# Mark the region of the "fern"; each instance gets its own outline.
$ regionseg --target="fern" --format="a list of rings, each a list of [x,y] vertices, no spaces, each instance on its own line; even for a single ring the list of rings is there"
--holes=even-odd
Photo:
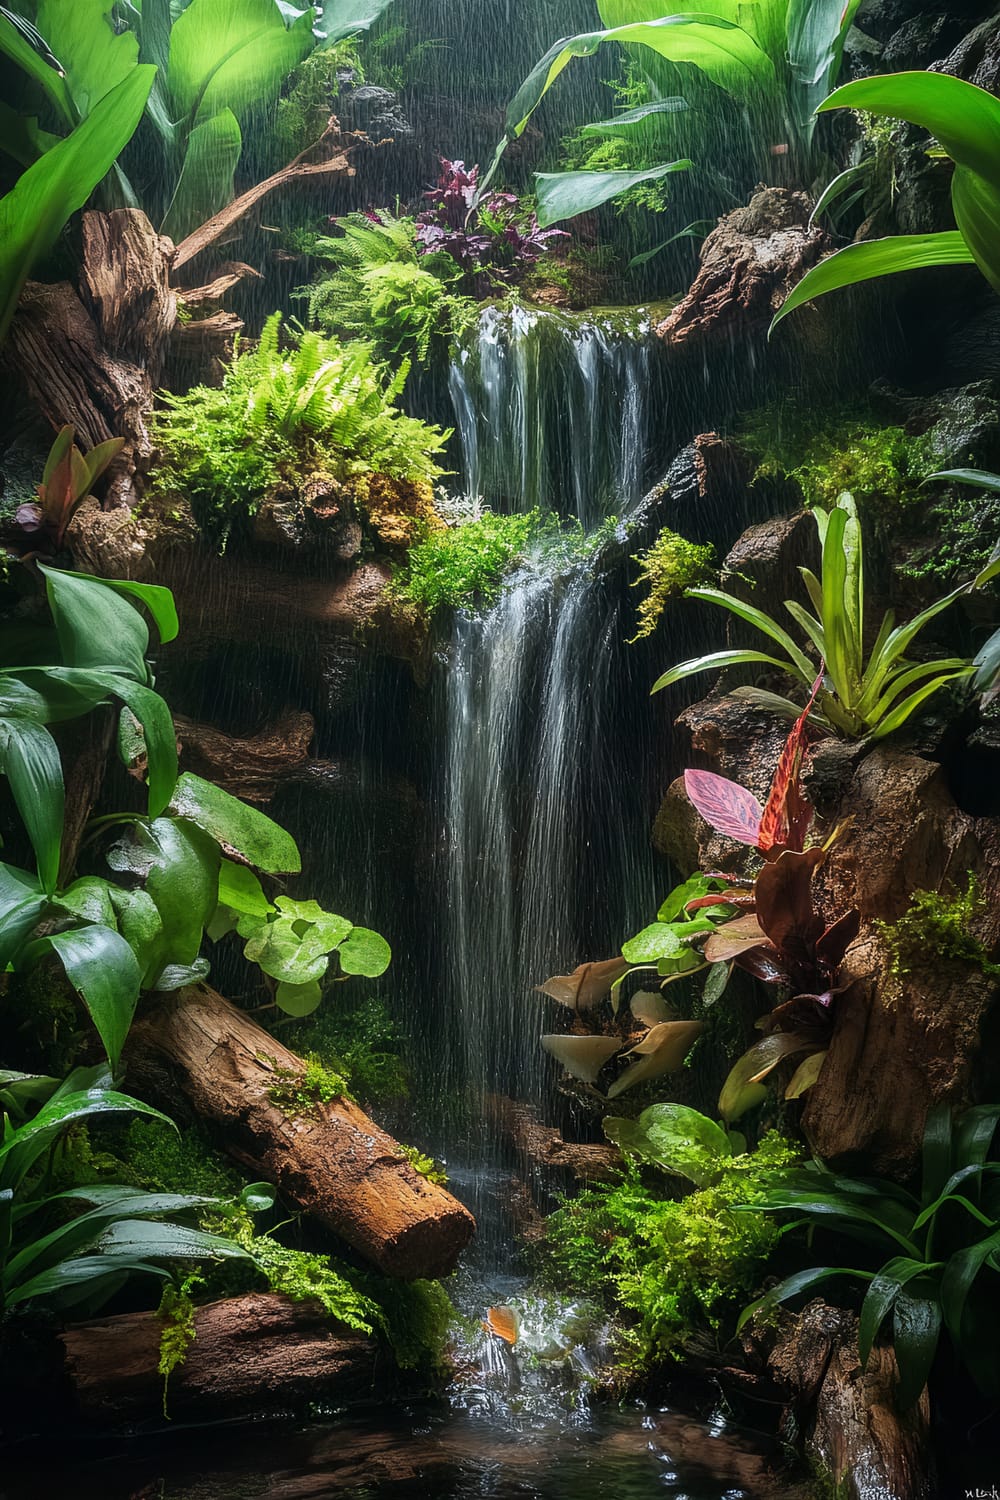
[[[294,482],[319,467],[345,481],[378,474],[408,485],[429,485],[443,472],[436,460],[451,435],[400,412],[396,404],[411,368],[405,359],[391,375],[378,362],[369,342],[344,342],[316,331],[303,332],[283,349],[278,312],[266,322],[256,349],[236,348],[219,387],[198,386],[183,395],[162,393],[162,409],[155,418],[156,439],[164,455],[157,486],[159,492],[187,494],[200,524],[211,534],[225,538],[235,517],[253,515],[265,494],[280,481]]]
[[[394,357],[407,352],[420,364],[427,364],[435,340],[453,341],[477,314],[477,302],[455,290],[462,272],[448,254],[419,255],[413,218],[397,218],[383,211],[378,217],[355,213],[337,221],[340,237],[319,237],[312,246],[312,254],[329,263],[333,271],[297,293],[308,299],[309,317],[328,331],[343,334],[363,334],[373,339],[381,354]]]

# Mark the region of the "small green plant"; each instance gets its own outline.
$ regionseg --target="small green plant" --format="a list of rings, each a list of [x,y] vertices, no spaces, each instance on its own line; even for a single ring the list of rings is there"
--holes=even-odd
[[[157,1311],[162,1323],[159,1345],[158,1372],[163,1379],[163,1416],[168,1419],[167,1400],[170,1374],[185,1362],[189,1348],[196,1338],[194,1318],[195,1306],[191,1293],[204,1284],[204,1278],[199,1272],[193,1272],[182,1280],[165,1285]]]
[[[724,1145],[713,1150],[683,1141],[672,1153],[642,1154],[623,1138],[620,1143],[627,1152],[677,1175],[692,1177],[699,1187],[682,1199],[668,1198],[661,1187],[649,1185],[634,1165],[619,1184],[587,1188],[548,1218],[542,1252],[543,1275],[554,1287],[612,1301],[629,1316],[623,1351],[635,1370],[680,1354],[686,1345],[707,1330],[717,1334],[747,1290],[759,1285],[780,1236],[776,1226],[745,1217],[735,1211],[739,1205],[760,1199],[779,1174],[799,1159],[798,1148],[774,1133],[765,1136],[754,1153],[734,1152],[732,1139],[694,1110],[685,1112],[719,1135]],[[614,1140],[616,1121],[605,1123]]]
[[[269,1234],[247,1239],[246,1249],[271,1289],[296,1301],[318,1300],[330,1317],[358,1332],[371,1335],[383,1322],[380,1306],[358,1288],[361,1277],[352,1277],[325,1255],[307,1252],[283,1245]]]
[[[653,634],[661,619],[668,600],[705,581],[711,575],[714,550],[712,546],[692,543],[665,526],[650,547],[631,559],[639,565],[639,576],[633,586],[646,588],[648,592],[639,604],[637,612],[637,629],[632,642],[645,638]]]
[[[901,727],[919,707],[945,684],[970,677],[976,670],[972,662],[960,657],[913,663],[905,656],[912,642],[929,621],[967,592],[983,586],[1000,572],[1000,560],[991,560],[972,582],[953,589],[906,624],[896,627],[894,610],[887,611],[870,652],[865,656],[864,564],[861,529],[853,497],[845,493],[831,511],[813,508],[822,550],[821,578],[805,567],[800,569],[815,613],[811,614],[795,600],[784,605],[825,666],[812,718],[845,737],[879,739]],[[786,654],[780,657],[749,649],[729,649],[684,662],[661,676],[654,685],[655,692],[698,672],[733,666],[762,664],[782,670],[808,688],[816,676],[816,664],[778,623],[762,611],[720,590],[695,588],[688,595],[722,606],[769,638]],[[776,694],[741,687],[737,694],[764,707],[798,717],[802,707]]]
[[[186,1193],[150,1193],[119,1183],[80,1184],[52,1193],[48,1174],[38,1170],[75,1125],[138,1113],[171,1124],[154,1108],[114,1090],[105,1068],[77,1069],[62,1082],[28,1076],[7,1083],[7,1099],[0,1110],[0,1230],[0,1310],[40,1299],[94,1311],[127,1279],[138,1274],[169,1277],[169,1264],[245,1257],[245,1249],[233,1239],[193,1228],[177,1220],[224,1206],[218,1199]],[[11,1092],[33,1102],[40,1087],[49,1096],[29,1118],[21,1107],[11,1107]]]
[[[413,604],[430,615],[439,610],[491,604],[498,598],[505,577],[526,557],[542,518],[537,511],[499,515],[485,509],[478,517],[428,535],[409,550],[405,571],[393,584],[393,593],[402,602]]]
[[[909,908],[896,922],[877,921],[876,925],[885,946],[890,973],[899,977],[924,967],[931,958],[977,967],[987,977],[1000,978],[1000,965],[991,962],[985,944],[972,932],[972,926],[986,908],[978,880],[969,872],[965,891],[957,890],[949,896],[937,891],[919,890],[912,895]]]
[[[364,83],[364,69],[361,61],[356,37],[348,37],[336,43],[316,49],[302,61],[286,79],[282,94],[275,107],[273,125],[267,137],[265,169],[277,172],[310,146],[322,135],[331,113],[336,113],[336,103],[342,80],[348,77],[355,86]]]
[[[447,1171],[432,1158],[421,1152],[417,1147],[403,1144],[400,1148],[402,1153],[417,1172],[433,1184],[443,1186],[448,1183]]]
[[[331,264],[331,274],[321,274],[311,286],[299,290],[308,300],[310,317],[330,332],[370,338],[383,356],[412,355],[420,365],[428,361],[435,340],[452,341],[476,318],[478,304],[458,288],[463,273],[450,255],[441,251],[418,255],[415,218],[396,218],[385,209],[376,214],[352,214],[335,221],[340,237],[318,236],[310,247],[312,255]]]
[[[294,1047],[301,1055],[317,1058],[321,1063],[347,1080],[352,1094],[365,1104],[372,1105],[406,1097],[409,1092],[409,1078],[402,1054],[403,1036],[385,1001],[377,996],[358,994],[346,989],[336,1005],[323,1007],[294,1031]],[[288,1035],[282,1024],[281,1035]]]
[[[319,1059],[307,1058],[304,1072],[294,1072],[282,1069],[276,1071],[276,1080],[269,1090],[269,1097],[272,1103],[293,1119],[315,1112],[321,1106],[341,1098],[351,1098],[347,1078],[323,1065]]]
[[[1000,1114],[997,1106],[976,1106],[954,1119],[949,1105],[931,1109],[924,1133],[920,1197],[884,1179],[860,1179],[831,1172],[818,1161],[782,1174],[754,1201],[739,1206],[755,1218],[760,1214],[792,1214],[795,1220],[860,1242],[861,1266],[845,1265],[835,1241],[827,1264],[801,1271],[787,1278],[743,1311],[740,1321],[842,1276],[868,1285],[860,1313],[859,1348],[863,1367],[889,1315],[899,1376],[898,1399],[905,1408],[918,1400],[931,1372],[943,1327],[947,1332],[958,1357],[982,1389],[995,1396],[1000,1386],[1000,1368],[993,1336],[1000,1299],[997,1259],[1000,1248],[1000,1207],[996,1177],[1000,1164],[987,1159]]]
[[[154,424],[164,461],[155,485],[159,494],[187,494],[201,526],[213,536],[224,540],[236,518],[253,515],[265,494],[283,478],[291,480],[317,470],[344,484],[365,476],[380,475],[407,484],[429,484],[443,472],[434,457],[442,451],[448,435],[401,412],[396,404],[410,369],[405,359],[388,379],[367,342],[344,343],[314,331],[300,333],[289,348],[281,348],[279,312],[267,322],[255,350],[237,348],[219,387],[196,386],[183,395],[165,393]]]

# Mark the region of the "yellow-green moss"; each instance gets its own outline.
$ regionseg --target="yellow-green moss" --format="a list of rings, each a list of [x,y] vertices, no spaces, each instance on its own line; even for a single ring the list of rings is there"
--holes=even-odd
[[[665,526],[650,547],[633,558],[641,570],[633,586],[648,588],[647,596],[641,600],[637,610],[637,629],[632,641],[651,636],[659,623],[668,600],[682,594],[686,589],[707,581],[712,576],[713,548],[710,544],[702,545],[691,542]]]

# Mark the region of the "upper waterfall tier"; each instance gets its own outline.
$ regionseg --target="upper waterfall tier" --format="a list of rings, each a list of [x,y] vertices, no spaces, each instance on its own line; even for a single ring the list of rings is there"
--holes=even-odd
[[[665,399],[665,363],[649,311],[644,308],[575,314],[552,310],[487,307],[453,360],[448,380],[462,452],[464,490],[501,509],[549,508],[577,517],[587,529],[609,514],[625,512],[639,500],[655,468],[657,430]]]

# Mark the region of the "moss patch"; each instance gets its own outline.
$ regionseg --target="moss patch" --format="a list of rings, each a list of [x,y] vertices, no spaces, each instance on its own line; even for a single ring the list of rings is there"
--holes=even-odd
[[[929,960],[972,965],[989,978],[1000,979],[1000,965],[991,962],[985,944],[971,931],[975,920],[983,913],[985,904],[975,876],[970,873],[965,890],[950,896],[934,891],[923,890],[913,893],[908,911],[894,923],[880,921],[875,924],[885,945],[890,973],[898,978],[927,966]]]
[[[694,544],[665,526],[650,547],[631,559],[639,565],[639,576],[634,585],[648,590],[637,608],[637,627],[633,642],[650,636],[659,624],[668,600],[712,578],[713,546]]]

